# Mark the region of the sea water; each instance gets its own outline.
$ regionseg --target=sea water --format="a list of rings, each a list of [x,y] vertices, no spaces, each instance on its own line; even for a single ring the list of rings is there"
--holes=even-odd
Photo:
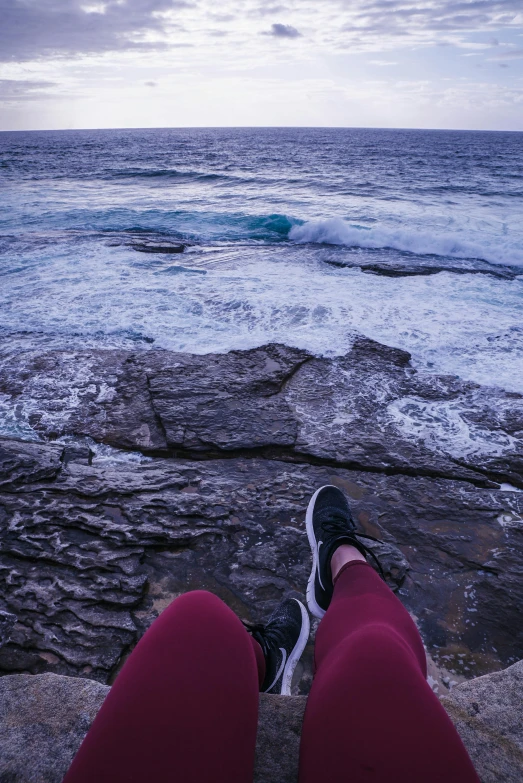
[[[252,347],[275,341],[305,348],[318,355],[343,355],[358,333],[411,352],[414,366],[516,391],[523,391],[523,134],[503,133],[350,129],[152,129],[0,133],[0,340],[12,350],[32,336],[48,348],[121,347],[143,350],[155,347],[200,353]],[[182,255],[137,252],[136,244],[162,245],[179,242],[188,245]],[[369,266],[387,270],[387,264],[401,267],[406,276],[392,277],[369,272]],[[429,265],[440,270],[435,274],[417,274]]]

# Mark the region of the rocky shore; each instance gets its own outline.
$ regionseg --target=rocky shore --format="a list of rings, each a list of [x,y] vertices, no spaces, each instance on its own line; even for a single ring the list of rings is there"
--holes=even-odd
[[[0,678],[0,779],[14,783],[60,783],[109,689],[96,681],[46,674],[37,676],[17,675]],[[523,702],[520,695],[523,682],[523,660],[504,671],[476,679],[458,686],[442,701],[465,744],[482,783],[520,783],[523,766]],[[298,778],[299,747],[306,697],[300,696],[285,697],[261,694],[260,699],[254,778],[253,783],[296,783]]]
[[[0,670],[2,674],[50,672],[111,683],[133,645],[162,609],[178,594],[200,586],[214,591],[244,618],[262,620],[284,594],[303,595],[309,570],[309,554],[303,523],[305,506],[315,487],[334,482],[348,494],[361,528],[385,541],[378,548],[389,582],[417,621],[432,661],[440,695],[454,682],[501,669],[523,657],[523,630],[520,620],[523,586],[523,459],[523,397],[514,393],[414,370],[408,353],[364,339],[356,340],[349,354],[331,360],[281,345],[203,356],[156,350],[50,350],[29,335],[13,344],[0,344],[0,399],[11,416],[13,437],[0,438],[0,605],[5,641],[0,650]],[[307,694],[311,674],[311,650],[309,646],[295,684],[296,693]]]

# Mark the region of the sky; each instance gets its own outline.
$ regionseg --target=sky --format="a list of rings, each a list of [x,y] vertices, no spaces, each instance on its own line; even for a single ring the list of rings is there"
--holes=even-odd
[[[523,130],[523,0],[282,0],[99,0],[0,0],[0,130],[135,127],[254,126],[320,126]]]

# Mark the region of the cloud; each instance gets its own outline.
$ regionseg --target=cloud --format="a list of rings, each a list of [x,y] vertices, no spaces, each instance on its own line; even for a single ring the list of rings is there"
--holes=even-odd
[[[454,37],[454,42],[459,42],[457,37],[473,32],[491,32],[504,28],[522,28],[523,22],[521,0],[433,0],[429,2],[421,3],[417,0],[342,0],[348,18],[342,26],[342,30],[352,36],[365,36],[375,42],[380,35],[386,40],[391,37],[408,39],[413,43],[435,43],[449,36]]]
[[[257,6],[249,12],[251,16],[263,16],[279,14],[289,11],[286,7],[281,5],[270,5],[262,4]]]
[[[93,54],[173,51],[187,40],[192,41],[200,53],[205,52],[209,59],[220,56],[238,60],[240,50],[246,58],[256,58],[259,53],[253,38],[257,38],[260,50],[262,39],[253,33],[249,20],[256,18],[291,18],[298,27],[275,22],[264,35],[282,39],[295,39],[301,36],[300,29],[307,29],[311,47],[342,51],[384,53],[401,45],[418,46],[453,44],[465,47],[470,44],[471,33],[486,32],[494,45],[501,30],[523,31],[523,11],[520,0],[323,0],[316,2],[309,0],[222,0],[218,7],[215,0],[0,0],[0,62],[17,62],[47,59],[64,59]],[[225,36],[221,33],[226,31],[234,49],[225,50]],[[184,30],[179,22],[182,17],[188,28]]]
[[[150,80],[151,81],[146,81],[145,80],[144,85],[148,87],[153,88],[157,86],[157,82]]]
[[[236,15],[229,13],[214,13],[212,12],[207,15],[214,21],[219,22],[230,22],[236,19]]]
[[[5,62],[14,61],[26,61],[45,57],[68,56],[114,51],[159,49],[166,46],[163,41],[150,41],[146,36],[152,34],[163,35],[167,26],[166,15],[175,10],[189,7],[193,4],[185,0],[106,0],[102,2],[81,4],[81,0],[0,0],[0,60]]]
[[[497,50],[494,57],[488,59],[493,61],[510,60],[520,59],[523,58],[523,48],[512,48],[507,50],[499,52]]]
[[[293,39],[301,37],[301,33],[293,26],[279,23],[273,23],[271,27],[271,31],[264,34],[279,38],[288,38]]]
[[[40,100],[43,98],[57,97],[54,95],[52,96],[45,91],[51,88],[57,86],[55,82],[39,80],[0,79],[0,102],[15,102],[33,100]]]

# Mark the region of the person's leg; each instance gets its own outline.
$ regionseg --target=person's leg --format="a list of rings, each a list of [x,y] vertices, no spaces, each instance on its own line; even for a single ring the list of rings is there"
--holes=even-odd
[[[371,567],[360,559],[344,565],[337,575],[331,602],[317,632],[315,651],[316,671],[305,713],[300,753],[300,783],[323,783],[330,780],[367,783],[480,783],[461,740],[439,701],[426,681],[426,661],[424,648],[415,625],[404,607]]]
[[[207,592],[198,591],[180,596],[161,614],[137,645],[116,680],[71,766],[63,783],[173,783],[252,783],[258,710],[258,688],[265,675],[264,657],[258,644],[249,635],[236,615],[217,597]]]
[[[300,783],[323,783],[333,778],[355,783],[480,783],[454,726],[426,681],[426,660],[422,641],[408,612],[366,561],[373,554],[365,542],[369,537],[359,533],[346,499],[340,489],[331,485],[319,488],[311,498],[306,515],[306,528],[314,560],[307,590],[309,611],[322,620],[317,633],[315,653],[316,671],[305,713],[300,754]]]

